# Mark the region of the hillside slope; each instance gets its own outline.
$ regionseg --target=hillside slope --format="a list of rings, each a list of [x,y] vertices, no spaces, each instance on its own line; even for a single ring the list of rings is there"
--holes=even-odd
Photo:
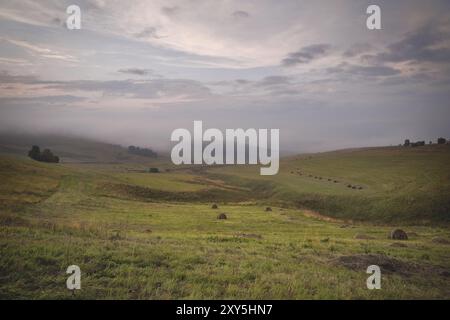
[[[10,134],[0,134],[0,153],[6,154],[23,155],[27,155],[32,145],[39,145],[41,149],[48,148],[52,150],[54,154],[58,155],[62,162],[93,162],[144,162],[155,161],[155,158],[145,157],[128,153],[128,150],[122,146],[83,138],[66,136],[46,135]]]
[[[415,223],[450,222],[450,147],[446,145],[433,145],[416,148],[390,147],[354,149],[296,156],[283,159],[280,165],[280,172],[274,176],[259,176],[259,166],[217,167],[208,170],[209,174],[237,184],[242,184],[248,187],[253,186],[255,192],[264,192],[264,197],[269,201],[276,203],[283,203],[316,210],[323,214],[345,219],[361,220],[384,223],[398,221]]]
[[[450,298],[449,255],[450,233],[446,226],[406,226],[402,224],[377,226],[367,223],[352,223],[318,217],[305,210],[272,206],[270,211],[264,205],[242,200],[256,198],[259,202],[278,201],[284,206],[289,204],[288,194],[298,185],[292,174],[292,185],[281,185],[275,181],[254,180],[228,175],[228,181],[247,185],[251,188],[234,186],[191,169],[174,170],[151,173],[141,170],[142,164],[94,164],[68,163],[56,164],[42,163],[18,156],[0,156],[0,299],[186,299],[446,299]],[[366,267],[372,263],[383,267],[383,290],[366,290]],[[77,291],[75,297],[66,287],[66,268],[74,263],[82,269],[82,290]],[[400,243],[386,236],[397,226],[407,231],[409,239]],[[213,196],[220,208],[211,208]],[[227,219],[217,219],[218,213],[226,213]],[[288,159],[293,164],[304,160]]]

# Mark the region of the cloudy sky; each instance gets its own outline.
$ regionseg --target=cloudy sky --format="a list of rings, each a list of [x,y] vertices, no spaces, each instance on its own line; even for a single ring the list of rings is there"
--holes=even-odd
[[[450,138],[450,1],[380,0],[293,1],[243,0],[167,0],[129,1],[117,0],[41,0],[0,0],[0,131],[52,132],[77,134],[113,142],[167,148],[172,130],[179,128],[192,128],[192,120],[203,120],[204,127],[231,128],[280,128],[281,150],[297,152],[326,150],[346,147],[399,144],[404,138],[430,140],[442,136]],[[68,30],[65,25],[67,17],[66,8],[73,3],[81,7],[82,30]],[[381,6],[382,30],[368,30],[366,9],[371,3]]]

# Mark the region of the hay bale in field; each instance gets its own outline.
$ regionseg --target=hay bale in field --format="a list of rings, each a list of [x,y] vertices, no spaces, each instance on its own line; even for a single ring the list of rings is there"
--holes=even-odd
[[[218,205],[217,204],[213,204],[211,208],[214,209],[218,209]]]
[[[224,213],[220,213],[217,217],[218,218],[216,219],[223,220],[227,219],[227,215]]]
[[[407,233],[401,229],[394,229],[390,234],[390,239],[399,240],[407,240],[408,238]]]

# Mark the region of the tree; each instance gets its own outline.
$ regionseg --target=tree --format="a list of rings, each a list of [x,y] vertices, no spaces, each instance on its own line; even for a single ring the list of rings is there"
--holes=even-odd
[[[33,145],[31,150],[28,152],[28,156],[33,159],[39,161],[40,161],[40,156],[41,154],[39,146],[35,145]]]
[[[437,143],[440,144],[445,144],[446,143],[446,139],[441,137],[437,139]]]
[[[151,157],[155,158],[157,157],[157,153],[150,149],[146,148],[142,148],[135,146],[132,145],[128,147],[128,151],[129,153],[147,157]]]
[[[410,146],[410,140],[408,139],[406,139],[404,143],[405,148],[406,147]]]
[[[28,152],[28,156],[33,159],[38,161],[45,162],[54,163],[58,163],[59,161],[59,157],[54,155],[49,149],[45,149],[41,154],[39,146],[34,145],[30,151]]]
[[[41,161],[46,162],[53,163],[57,163],[59,162],[59,158],[52,153],[49,149],[46,149],[42,152],[41,157]]]

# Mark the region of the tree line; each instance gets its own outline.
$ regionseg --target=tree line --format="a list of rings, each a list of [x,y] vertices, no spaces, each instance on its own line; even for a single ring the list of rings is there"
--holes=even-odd
[[[155,158],[157,157],[157,153],[150,149],[146,148],[142,148],[135,146],[132,145],[128,147],[128,151],[130,154],[134,154],[147,157],[151,157]]]
[[[39,146],[35,145],[34,145],[28,153],[28,156],[33,159],[37,161],[52,163],[59,163],[60,160],[58,156],[54,155],[50,150],[51,149],[45,149],[41,152]]]

